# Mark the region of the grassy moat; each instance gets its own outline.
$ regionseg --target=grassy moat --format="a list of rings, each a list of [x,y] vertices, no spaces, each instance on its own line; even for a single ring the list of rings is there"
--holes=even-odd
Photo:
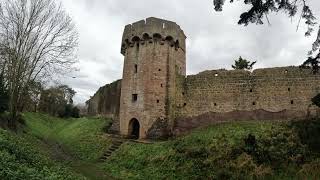
[[[318,120],[312,120],[297,122],[238,122],[221,124],[195,130],[189,134],[182,137],[173,138],[164,142],[155,142],[151,144],[143,144],[127,141],[105,161],[98,160],[111,145],[111,139],[104,132],[110,125],[111,121],[107,119],[97,118],[61,119],[38,113],[24,113],[25,126],[17,134],[4,130],[0,130],[0,179],[316,179],[320,177],[320,143],[320,124]]]

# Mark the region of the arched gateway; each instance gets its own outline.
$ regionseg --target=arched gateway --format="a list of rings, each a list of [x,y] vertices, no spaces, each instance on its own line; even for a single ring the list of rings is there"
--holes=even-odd
[[[139,139],[140,131],[140,124],[138,120],[134,118],[130,120],[129,125],[128,134],[130,137],[131,138],[135,139]]]

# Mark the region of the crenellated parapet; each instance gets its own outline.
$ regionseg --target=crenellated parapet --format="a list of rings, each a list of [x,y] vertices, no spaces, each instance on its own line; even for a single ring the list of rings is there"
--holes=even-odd
[[[132,47],[136,44],[141,44],[159,42],[162,46],[166,42],[177,49],[180,48],[185,52],[186,46],[185,41],[186,37],[182,29],[174,22],[156,18],[151,17],[144,20],[142,20],[126,26],[123,33],[121,51],[122,54],[125,55],[126,49]]]

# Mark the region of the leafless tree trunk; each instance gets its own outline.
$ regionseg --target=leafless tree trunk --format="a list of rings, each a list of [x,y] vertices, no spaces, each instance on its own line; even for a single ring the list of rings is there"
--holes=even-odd
[[[23,105],[23,94],[28,91],[28,86],[31,81],[39,81],[50,76],[70,70],[75,61],[75,50],[78,44],[78,35],[71,19],[62,8],[61,5],[57,5],[54,0],[0,0],[0,44],[1,58],[0,62],[4,76],[9,92],[9,110],[11,114],[11,120],[10,124],[14,126],[17,115]]]

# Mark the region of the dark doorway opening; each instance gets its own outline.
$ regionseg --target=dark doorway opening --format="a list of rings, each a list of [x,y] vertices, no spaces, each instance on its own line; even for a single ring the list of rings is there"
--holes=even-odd
[[[132,118],[129,124],[129,134],[130,138],[135,139],[139,139],[140,127],[139,121],[137,119],[133,118],[133,120]]]

